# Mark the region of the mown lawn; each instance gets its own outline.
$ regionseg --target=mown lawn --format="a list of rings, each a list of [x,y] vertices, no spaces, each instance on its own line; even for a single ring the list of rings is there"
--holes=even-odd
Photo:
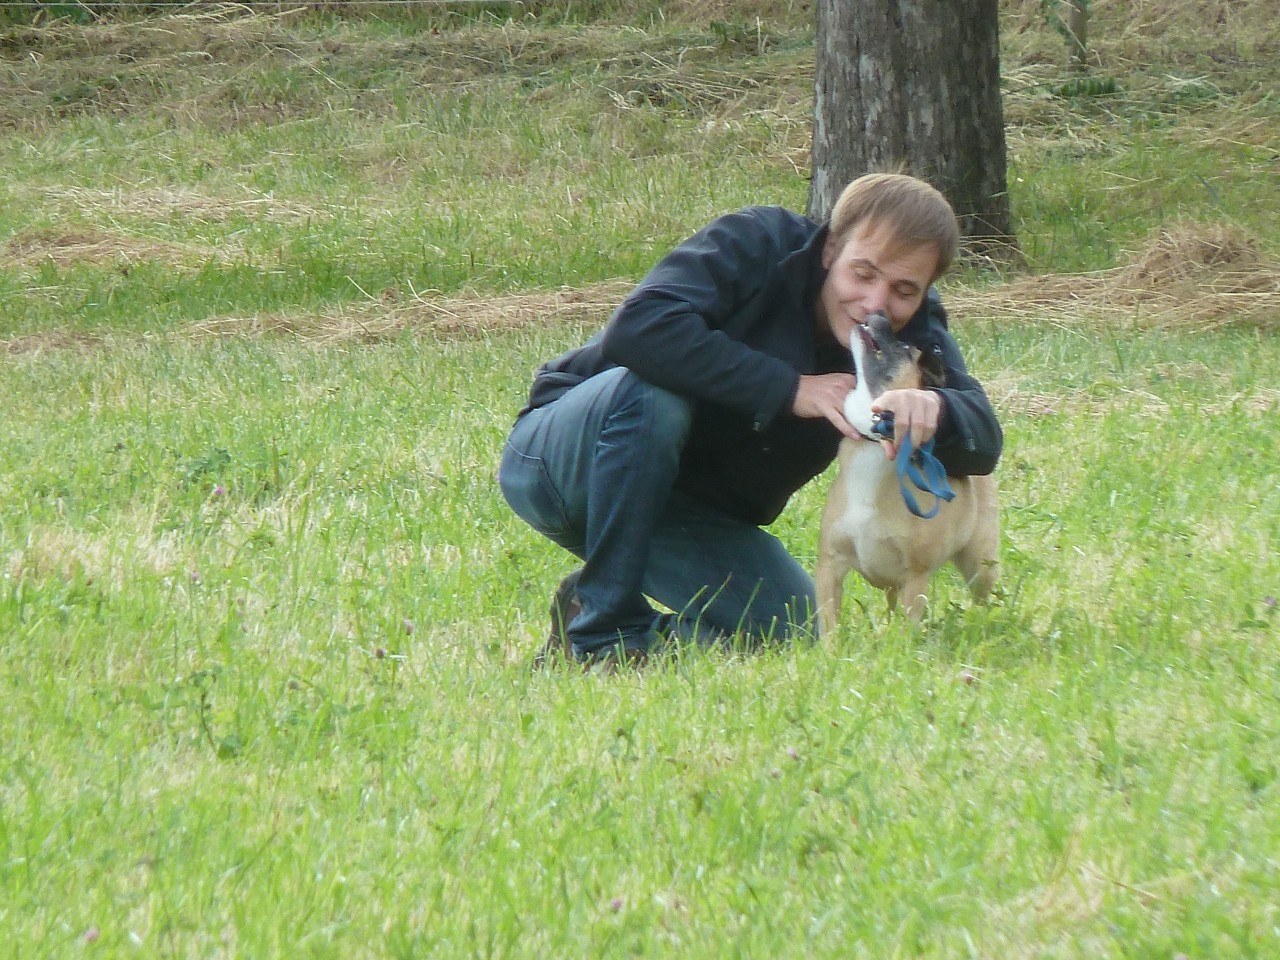
[[[186,15],[129,24],[9,26],[0,35],[0,770],[0,955],[234,957],[1273,957],[1280,949],[1277,759],[1280,754],[1280,519],[1275,258],[1273,22],[1227,17],[1209,40],[1179,31],[1198,16],[1188,3],[1098,9],[1098,69],[1120,79],[1118,97],[1071,97],[1053,33],[1010,3],[1006,68],[1013,196],[1027,267],[1021,276],[964,271],[943,285],[971,369],[986,383],[1004,422],[1002,586],[994,603],[974,609],[952,576],[937,579],[929,618],[918,631],[887,617],[875,591],[852,582],[844,632],[819,644],[749,657],[688,650],[646,672],[610,678],[528,670],[553,586],[571,564],[508,513],[493,482],[499,449],[535,366],[596,330],[624,283],[711,215],[751,202],[804,206],[811,36],[800,10],[774,21],[614,19],[442,22]],[[825,479],[800,493],[774,530],[802,559],[813,561]],[[1174,227],[1212,242],[1163,250],[1161,283],[1140,280],[1156,234]],[[1126,25],[1163,14],[1161,41]]]

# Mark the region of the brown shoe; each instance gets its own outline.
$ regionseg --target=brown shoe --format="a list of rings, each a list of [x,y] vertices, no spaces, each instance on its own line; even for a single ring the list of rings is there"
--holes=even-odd
[[[533,662],[533,668],[538,669],[549,666],[560,661],[574,659],[571,644],[567,636],[567,627],[581,610],[581,604],[576,595],[576,586],[582,572],[580,568],[567,575],[560,583],[553,596],[550,608],[550,630],[547,640],[535,656]]]
[[[640,671],[650,660],[648,652],[641,649],[621,649],[616,647],[598,654],[583,664],[584,672],[602,676],[613,676],[619,673]]]

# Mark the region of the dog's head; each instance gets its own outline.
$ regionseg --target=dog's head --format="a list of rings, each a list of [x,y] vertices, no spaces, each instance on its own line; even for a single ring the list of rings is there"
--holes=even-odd
[[[925,353],[898,340],[886,315],[878,312],[869,315],[865,324],[856,324],[851,339],[851,347],[857,375],[857,385],[845,400],[844,409],[846,418],[865,438],[872,435],[875,419],[871,409],[872,400],[889,390],[896,389],[944,386],[945,374],[940,358],[931,353]]]
[[[869,315],[866,323],[855,325],[851,345],[859,382],[865,383],[868,394],[873,398],[891,389],[930,387],[941,387],[945,381],[945,373],[940,358],[931,353],[926,353],[897,339],[887,315],[878,311]]]

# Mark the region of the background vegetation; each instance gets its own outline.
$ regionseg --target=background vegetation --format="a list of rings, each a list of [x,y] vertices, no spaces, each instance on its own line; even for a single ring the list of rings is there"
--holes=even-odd
[[[745,659],[691,652],[651,672],[608,679],[527,670],[564,557],[512,518],[492,482],[499,449],[535,364],[582,340],[662,251],[720,212],[748,203],[804,204],[811,104],[812,14],[804,3],[594,3],[186,6],[139,16],[58,4],[0,10],[0,799],[0,952],[7,956],[337,956],[1274,957],[1280,944],[1278,836],[1280,496],[1276,418],[1280,8],[1273,2],[1093,2],[1089,73],[1069,70],[1065,45],[1032,0],[1002,6],[1011,198],[1026,265],[1015,276],[970,263],[943,288],[971,368],[988,386],[1006,424],[1004,582],[997,603],[975,610],[946,576],[919,632],[886,618],[874,592],[852,584],[847,631],[816,646]],[[800,494],[774,532],[811,561],[824,481]]]

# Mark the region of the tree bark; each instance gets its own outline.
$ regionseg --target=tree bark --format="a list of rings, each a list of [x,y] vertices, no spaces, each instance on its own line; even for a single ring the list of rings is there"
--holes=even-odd
[[[999,78],[998,0],[816,0],[815,112],[809,214],[818,221],[827,218],[843,186],[863,173],[903,171],[922,178],[942,191],[955,208],[968,251],[1003,258],[1014,253],[1006,178],[1006,150]]]
[[[1070,48],[1069,57],[1070,67],[1077,72],[1088,72],[1088,32],[1089,10],[1086,0],[1067,0],[1068,12],[1067,27]]]

